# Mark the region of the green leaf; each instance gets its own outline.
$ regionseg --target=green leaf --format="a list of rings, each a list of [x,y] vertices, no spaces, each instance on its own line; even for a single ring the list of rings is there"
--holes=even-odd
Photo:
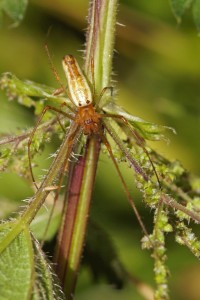
[[[200,30],[200,0],[195,0],[194,4],[193,5],[193,16],[196,26],[199,32]]]
[[[172,10],[174,14],[177,19],[178,23],[182,22],[181,21],[181,19],[187,8],[188,9],[190,7],[193,1],[194,0],[171,0],[171,4]]]
[[[186,10],[192,6],[192,10],[194,21],[199,32],[200,30],[200,0],[171,0],[171,4],[172,10],[179,24],[181,21],[182,17]]]
[[[0,300],[21,300],[33,299],[38,300],[47,299],[51,300],[58,299],[60,300],[65,299],[59,284],[59,281],[57,277],[54,273],[39,246],[38,242],[34,240],[27,226],[23,231],[21,231],[13,241],[9,243],[7,247],[0,253]],[[0,243],[4,243],[7,237],[16,226],[16,222],[10,222],[0,226]]]
[[[36,279],[34,287],[33,298],[33,300],[44,300],[48,299],[49,300],[59,299],[60,300],[65,299],[65,297],[63,293],[59,284],[59,281],[56,275],[54,274],[52,269],[46,259],[38,243],[36,242],[34,243],[34,247],[36,266]]]
[[[26,80],[21,80],[17,78],[14,74],[8,72],[1,74],[0,81],[0,87],[2,90],[6,90],[8,98],[12,100],[16,98],[20,104],[25,105],[23,106],[29,107],[34,106],[37,111],[38,109],[41,113],[41,107],[43,108],[41,104],[44,104],[37,100],[39,99],[43,99],[43,102],[47,100],[49,101],[53,101],[54,103],[63,104],[61,103],[66,102],[71,105],[71,101],[65,97],[55,96],[53,94],[56,90],[52,88],[45,85],[36,83],[32,81]]]
[[[2,0],[0,4],[0,13],[2,16],[2,12],[5,12],[14,22],[15,27],[17,25],[23,20],[26,9],[27,8],[28,0]]]
[[[34,260],[32,244],[29,229],[24,229],[7,247],[0,255],[0,300],[22,300],[29,299],[32,287],[33,265]],[[0,228],[0,242],[3,240],[13,227],[8,224],[3,224]]]
[[[156,141],[161,140],[167,140],[164,135],[163,133],[166,129],[170,129],[174,134],[175,132],[176,131],[172,128],[160,125],[145,121],[142,119],[136,116],[134,116],[128,113],[122,108],[114,103],[110,103],[103,108],[104,111],[110,114],[115,114],[120,115],[127,119],[132,126],[142,135],[142,137],[148,140]]]

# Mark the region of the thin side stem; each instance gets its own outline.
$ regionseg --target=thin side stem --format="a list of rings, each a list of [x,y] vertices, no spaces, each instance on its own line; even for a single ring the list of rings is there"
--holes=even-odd
[[[155,279],[157,286],[154,297],[155,297],[155,300],[161,300],[159,299],[167,300],[169,299],[167,281],[168,274],[168,270],[166,265],[165,263],[167,258],[166,254],[165,239],[165,233],[163,227],[163,207],[164,205],[162,201],[159,201],[154,219],[155,225],[153,233],[153,252],[152,256],[154,257],[154,265]]]
[[[161,199],[162,202],[171,207],[175,209],[179,210],[183,212],[187,215],[191,217],[192,219],[198,223],[200,223],[200,218],[199,214],[195,213],[196,212],[191,211],[182,205],[178,203],[170,197],[165,194],[162,194]]]
[[[29,225],[36,215],[49,193],[48,187],[53,185],[56,180],[59,176],[63,166],[66,157],[69,158],[73,148],[76,137],[78,134],[78,130],[77,126],[72,126],[69,133],[65,138],[59,150],[58,154],[53,162],[49,171],[46,177],[27,208],[16,223],[16,225],[5,238],[0,244],[0,253],[6,248],[21,231]]]

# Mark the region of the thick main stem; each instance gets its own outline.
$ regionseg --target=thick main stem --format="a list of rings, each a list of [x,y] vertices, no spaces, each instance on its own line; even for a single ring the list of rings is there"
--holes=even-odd
[[[100,147],[100,140],[95,136],[94,136],[90,138],[89,137],[86,146],[86,152],[84,156],[80,158],[78,162],[74,167],[70,178],[68,196],[65,212],[65,217],[59,237],[59,242],[56,260],[57,264],[57,272],[64,287],[65,294],[67,299],[73,298],[74,291],[77,278],[78,270],[84,245],[86,230],[91,203],[98,160]]]
[[[88,138],[86,146],[85,156],[81,158],[72,171],[71,178],[68,187],[69,192],[68,197],[68,202],[62,227],[59,236],[56,260],[58,264],[57,271],[62,282],[67,299],[73,298],[78,271],[85,240],[86,229],[87,225],[91,202],[92,192],[94,187],[94,183],[101,141],[94,134]],[[88,22],[89,28],[87,35],[84,69],[86,75],[91,83],[94,93],[94,104],[103,89],[109,86],[112,67],[112,63],[114,36],[116,20],[117,0],[93,0],[92,3]]]

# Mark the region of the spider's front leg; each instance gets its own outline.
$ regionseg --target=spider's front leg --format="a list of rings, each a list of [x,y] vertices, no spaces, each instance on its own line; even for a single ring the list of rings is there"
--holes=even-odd
[[[28,144],[28,155],[29,167],[32,181],[37,190],[38,190],[38,187],[35,181],[35,180],[32,167],[31,160],[31,144],[32,144],[35,133],[43,118],[47,111],[50,110],[54,111],[63,115],[69,119],[74,120],[74,119],[70,114],[66,113],[63,111],[52,106],[46,106],[43,110],[37,122],[35,127],[34,128],[29,137]]]
[[[149,160],[153,170],[156,176],[157,181],[160,188],[161,188],[161,183],[157,172],[153,162],[151,158],[149,153],[145,147],[145,139],[140,135],[136,129],[132,127],[128,120],[123,116],[114,114],[101,114],[102,118],[110,118],[117,119],[123,122],[125,126],[127,126],[131,133],[134,137],[136,141],[136,142],[143,150],[147,156]]]

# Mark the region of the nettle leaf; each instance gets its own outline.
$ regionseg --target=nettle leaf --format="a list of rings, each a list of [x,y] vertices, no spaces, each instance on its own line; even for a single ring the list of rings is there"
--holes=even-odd
[[[3,13],[6,13],[14,22],[14,24],[12,25],[16,26],[23,20],[27,6],[28,2],[28,0],[1,0],[0,7],[0,13],[1,17],[0,19],[2,20],[2,17]],[[1,20],[1,24],[2,22]]]
[[[65,297],[63,293],[59,284],[59,281],[48,262],[38,243],[35,240],[34,247],[36,266],[36,278],[34,286],[33,296],[33,300],[45,300],[47,299],[52,300],[56,299],[60,300],[65,299]]]
[[[132,126],[142,135],[142,137],[148,140],[156,141],[163,140],[167,140],[163,133],[166,129],[170,130],[174,133],[176,133],[174,129],[173,128],[155,124],[150,122],[145,121],[142,119],[138,117],[132,115],[128,113],[121,107],[115,104],[110,102],[109,104],[104,107],[104,111],[111,114],[115,114],[120,115],[127,119]]]
[[[52,101],[55,103],[62,104],[63,102],[67,102],[71,104],[71,102],[65,97],[58,96],[54,96],[55,89],[51,87],[46,86],[46,85],[27,80],[21,80],[17,78],[14,74],[8,72],[1,74],[0,81],[0,87],[2,90],[6,90],[7,95],[10,100],[17,99],[18,102],[23,105],[27,107],[31,107],[31,106],[35,107],[35,109],[41,112],[41,108],[44,104],[45,101]],[[42,99],[43,101],[42,103],[37,99]]]
[[[23,229],[19,234],[14,233],[17,223],[15,222],[11,222],[0,225],[0,243],[1,247],[0,260],[0,299],[24,300],[31,299],[39,300],[46,299],[52,300],[56,299],[61,300],[65,298],[60,287],[58,278],[54,273],[38,243],[32,236],[28,226]],[[10,238],[12,241],[9,243]]]
[[[199,32],[200,30],[200,0],[171,0],[171,4],[172,10],[176,18],[178,23],[180,23],[184,14],[187,10],[188,9],[192,7],[192,10],[194,21]]]
[[[32,288],[34,258],[33,251],[32,243],[30,233],[28,229],[24,229],[7,247],[0,255],[0,299],[4,299],[21,300],[29,299]],[[0,242],[5,239],[7,235],[13,227],[15,223],[8,223],[0,226]]]
[[[181,19],[186,10],[189,8],[194,0],[171,0],[171,4],[172,10],[179,23],[181,22]]]

